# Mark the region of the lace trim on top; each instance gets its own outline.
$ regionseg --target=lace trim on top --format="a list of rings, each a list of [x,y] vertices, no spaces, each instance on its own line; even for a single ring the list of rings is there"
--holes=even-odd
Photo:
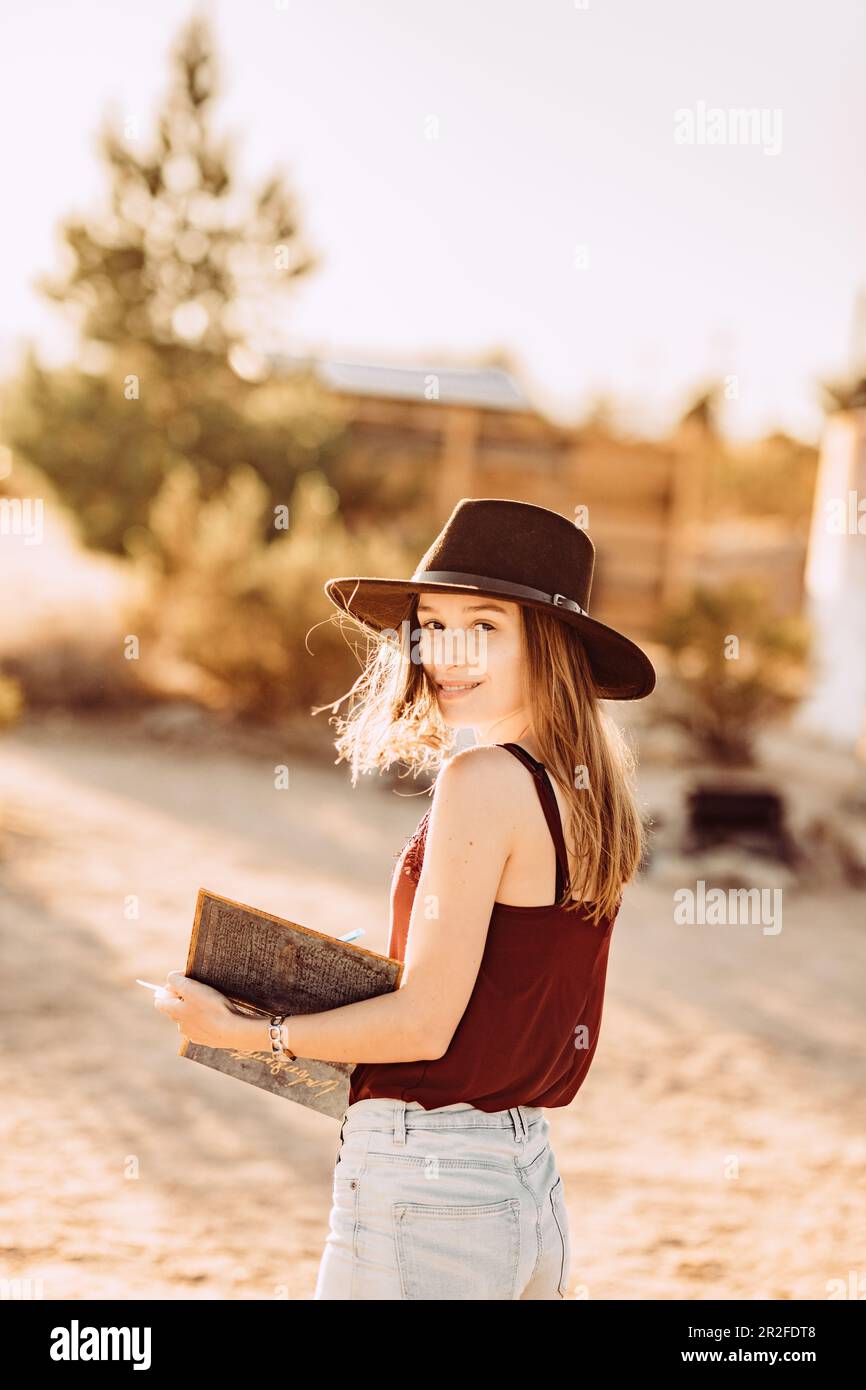
[[[430,808],[428,808],[412,835],[401,850],[394,856],[395,860],[404,855],[402,870],[417,885],[422,870],[427,829],[430,813]]]

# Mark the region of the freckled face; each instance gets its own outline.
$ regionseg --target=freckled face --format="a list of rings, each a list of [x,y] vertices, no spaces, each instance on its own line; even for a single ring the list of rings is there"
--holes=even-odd
[[[510,602],[430,592],[419,596],[417,625],[420,634],[418,653],[425,672],[434,685],[441,714],[448,725],[457,728],[491,724],[504,717],[521,705],[522,648],[518,605]]]

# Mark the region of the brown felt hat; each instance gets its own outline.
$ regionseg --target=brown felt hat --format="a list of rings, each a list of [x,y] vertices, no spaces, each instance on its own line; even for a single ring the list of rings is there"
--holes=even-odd
[[[495,498],[463,498],[457,503],[445,526],[422,558],[410,579],[371,577],[334,577],[323,586],[330,602],[374,630],[396,630],[410,615],[413,597],[422,592],[464,593],[497,596],[550,613],[576,629],[584,645],[601,699],[632,700],[647,697],[655,687],[656,673],[647,656],[635,643],[616,630],[590,617],[588,611],[596,551],[588,534],[562,514],[534,504]]]

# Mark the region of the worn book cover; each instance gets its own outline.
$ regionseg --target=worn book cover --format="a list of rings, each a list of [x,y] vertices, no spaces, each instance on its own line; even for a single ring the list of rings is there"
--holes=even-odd
[[[324,1011],[398,989],[404,968],[402,962],[312,930],[301,925],[201,889],[198,896],[185,974],[222,992],[241,1013],[263,1016],[282,1013],[302,1014]],[[266,1045],[261,1052],[241,1052],[226,1048],[213,1048],[183,1039],[180,1055],[339,1119],[348,1106],[349,1078],[354,1064],[297,1057],[294,1061],[275,1057]]]

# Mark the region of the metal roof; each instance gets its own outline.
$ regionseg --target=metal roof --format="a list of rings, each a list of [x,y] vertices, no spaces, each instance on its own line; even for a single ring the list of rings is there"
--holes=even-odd
[[[497,367],[458,367],[429,365],[410,367],[351,361],[323,360],[275,354],[269,360],[277,370],[287,371],[309,369],[330,389],[340,393],[415,400],[470,405],[503,410],[526,410],[532,408],[531,403],[514,379],[505,369]],[[438,383],[437,394],[430,394],[434,383]]]

